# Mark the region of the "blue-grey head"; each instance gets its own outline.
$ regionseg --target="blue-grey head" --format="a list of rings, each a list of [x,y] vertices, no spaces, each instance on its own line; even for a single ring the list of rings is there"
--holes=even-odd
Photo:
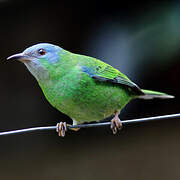
[[[63,52],[63,49],[58,46],[52,44],[46,43],[40,43],[35,45],[34,45],[26,49],[21,53],[16,54],[11,56],[6,59],[11,60],[17,60],[23,62],[31,73],[35,76],[38,80],[43,78],[43,79],[47,77],[48,76],[48,72],[46,67],[57,64],[60,59],[60,53]]]

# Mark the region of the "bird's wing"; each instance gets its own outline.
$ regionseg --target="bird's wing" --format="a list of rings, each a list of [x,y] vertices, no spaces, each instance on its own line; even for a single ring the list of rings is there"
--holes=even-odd
[[[89,76],[98,81],[102,81],[104,82],[118,84],[123,85],[132,89],[137,95],[141,95],[144,94],[138,86],[134,83],[125,75],[118,70],[107,64],[101,61],[98,61],[98,63],[91,65],[87,67],[88,66],[82,66],[82,68],[83,72],[87,73]]]

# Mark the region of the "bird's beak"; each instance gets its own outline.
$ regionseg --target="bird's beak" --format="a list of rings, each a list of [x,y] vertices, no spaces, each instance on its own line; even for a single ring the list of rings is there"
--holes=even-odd
[[[17,60],[23,62],[30,61],[30,57],[26,55],[23,54],[23,53],[19,53],[8,57],[7,60]]]

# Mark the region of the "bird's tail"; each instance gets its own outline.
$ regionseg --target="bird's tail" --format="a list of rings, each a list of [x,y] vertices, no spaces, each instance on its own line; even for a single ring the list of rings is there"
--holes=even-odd
[[[174,96],[170,95],[160,92],[148,90],[143,90],[142,88],[142,93],[143,91],[144,95],[141,95],[137,98],[144,99],[152,99],[156,98],[165,99],[174,98]]]

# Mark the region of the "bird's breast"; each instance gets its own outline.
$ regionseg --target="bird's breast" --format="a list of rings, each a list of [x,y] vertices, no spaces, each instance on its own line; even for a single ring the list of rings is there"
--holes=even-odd
[[[117,86],[118,85],[113,85],[102,82],[98,82],[86,75],[74,74],[76,75],[68,75],[59,79],[59,80],[50,83],[42,88],[45,95],[49,102],[60,111],[66,114],[77,121],[85,122],[101,120],[114,113],[115,110],[119,110],[130,100],[130,96],[127,93],[125,89]]]

